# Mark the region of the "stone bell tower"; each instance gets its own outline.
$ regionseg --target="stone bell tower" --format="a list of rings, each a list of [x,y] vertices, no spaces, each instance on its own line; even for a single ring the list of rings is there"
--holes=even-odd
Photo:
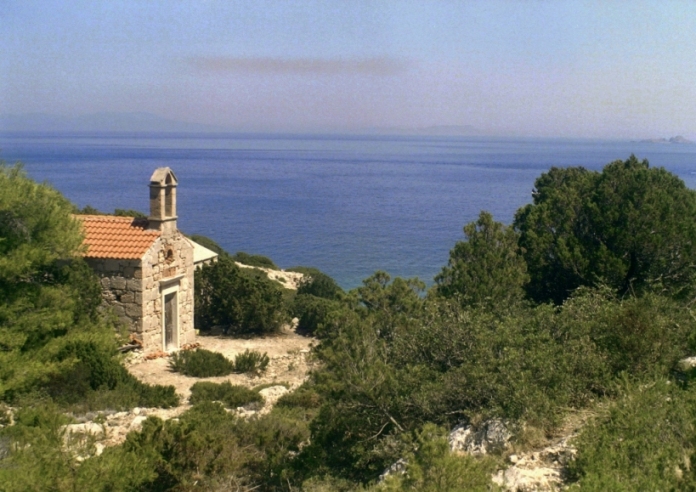
[[[150,214],[148,218],[150,229],[159,230],[164,237],[172,235],[177,231],[176,196],[176,190],[178,181],[172,170],[168,167],[162,167],[156,169],[150,179]]]

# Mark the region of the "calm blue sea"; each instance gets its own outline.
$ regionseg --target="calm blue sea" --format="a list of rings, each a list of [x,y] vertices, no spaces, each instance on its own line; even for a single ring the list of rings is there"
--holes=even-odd
[[[580,166],[598,170],[612,160],[625,159],[632,153],[679,175],[691,188],[696,188],[696,146],[611,141],[429,137],[380,137],[288,135],[54,134],[0,134],[0,157],[9,163],[20,159],[32,178],[50,183],[80,207],[88,204],[105,211],[126,207],[148,212],[148,179],[155,167],[170,166],[179,178],[178,201],[179,229],[211,237],[230,252],[243,251],[269,256],[282,267],[315,266],[335,278],[345,288],[353,288],[379,268],[395,276],[419,277],[429,283],[447,261],[448,253],[456,241],[463,239],[462,227],[485,208],[499,220],[509,224],[517,208],[529,202],[535,178],[551,166]]]

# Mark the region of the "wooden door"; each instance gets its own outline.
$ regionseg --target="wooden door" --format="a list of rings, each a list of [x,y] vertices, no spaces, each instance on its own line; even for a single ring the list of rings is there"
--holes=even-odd
[[[165,350],[176,349],[176,331],[177,327],[176,312],[177,311],[176,306],[177,299],[176,292],[164,295],[164,328]]]

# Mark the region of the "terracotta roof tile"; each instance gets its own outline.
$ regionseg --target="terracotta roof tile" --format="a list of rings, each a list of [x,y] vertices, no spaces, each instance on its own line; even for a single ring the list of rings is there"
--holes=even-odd
[[[87,215],[75,215],[76,218],[82,221],[85,235],[84,243],[87,247],[86,257],[95,258],[134,259],[140,259],[160,235],[159,231],[147,229],[148,220],[126,217]]]

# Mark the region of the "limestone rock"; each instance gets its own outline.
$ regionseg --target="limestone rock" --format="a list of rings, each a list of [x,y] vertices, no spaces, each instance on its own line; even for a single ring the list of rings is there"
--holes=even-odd
[[[264,397],[266,404],[274,404],[280,397],[289,392],[289,391],[286,387],[281,385],[273,386],[260,390],[259,394]]]
[[[379,477],[378,481],[381,482],[385,480],[388,477],[392,475],[403,475],[406,471],[406,467],[408,463],[404,458],[401,458],[387,468]]]
[[[145,420],[147,420],[148,417],[144,415],[139,415],[134,418],[130,424],[129,429],[129,430],[133,431],[134,430],[138,431],[142,429],[142,425]]]
[[[678,366],[681,371],[687,372],[696,368],[696,356],[691,356],[693,357],[688,357],[683,359],[678,362]]]
[[[103,429],[101,425],[93,422],[86,422],[82,423],[67,425],[65,427],[65,436],[78,435],[88,435],[90,434],[96,436],[103,434]]]
[[[527,468],[522,468],[517,466],[513,466],[505,470],[501,470],[492,478],[493,482],[505,490],[519,492],[548,491],[555,490],[562,484],[559,469],[545,467]]]
[[[512,434],[503,421],[498,419],[493,419],[483,423],[477,430],[469,425],[462,425],[458,426],[449,434],[448,439],[450,445],[450,449],[454,452],[462,452],[472,454],[487,454],[494,451],[506,448],[512,436]]]

